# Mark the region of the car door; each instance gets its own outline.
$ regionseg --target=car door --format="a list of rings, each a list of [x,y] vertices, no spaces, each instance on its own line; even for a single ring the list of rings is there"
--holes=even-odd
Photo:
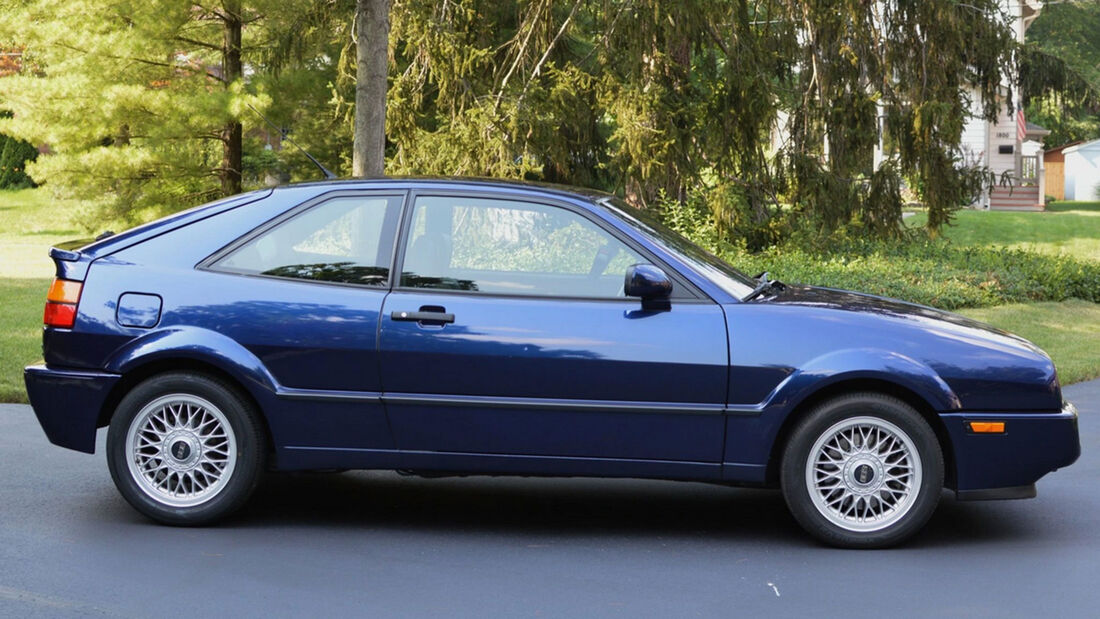
[[[643,310],[639,300],[622,295],[626,267],[653,259],[582,207],[552,200],[457,193],[417,195],[406,213],[399,255],[402,276],[384,304],[380,333],[381,377],[391,424],[399,449],[442,453],[553,456],[562,468],[543,471],[609,472],[608,460],[720,462],[727,380],[726,330],[721,308],[678,280],[668,311]]]
[[[389,448],[393,445],[380,396],[377,334],[383,301],[390,288],[390,266],[404,198],[404,191],[345,191],[329,193],[289,211],[210,258],[204,268],[215,276],[204,276],[202,296],[219,302],[181,309],[181,316],[190,324],[208,325],[249,349],[276,381],[281,405],[265,412],[279,418],[273,425],[287,432],[286,443],[310,447],[368,447]]]

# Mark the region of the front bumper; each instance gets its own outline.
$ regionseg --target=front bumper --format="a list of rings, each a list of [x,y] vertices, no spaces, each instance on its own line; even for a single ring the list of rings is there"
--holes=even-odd
[[[27,366],[24,371],[25,384],[31,405],[42,427],[51,443],[64,447],[88,453],[94,453],[96,432],[100,413],[103,405],[120,376],[115,374],[81,370],[52,368],[43,365]]]
[[[1056,413],[1023,413],[955,412],[940,415],[951,441],[954,456],[955,488],[959,499],[1016,498],[1027,498],[1034,495],[1033,487],[1030,492],[1024,491],[1045,474],[1074,463],[1080,455],[1080,445],[1077,410],[1071,403],[1065,402],[1061,411]],[[968,423],[972,421],[1000,421],[1005,423],[1005,432],[1001,434],[978,434],[971,432]]]

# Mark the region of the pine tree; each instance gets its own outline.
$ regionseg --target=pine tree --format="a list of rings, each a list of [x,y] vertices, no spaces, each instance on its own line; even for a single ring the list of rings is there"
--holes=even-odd
[[[0,80],[0,101],[15,114],[0,122],[0,131],[50,147],[52,154],[39,158],[28,170],[35,180],[48,181],[55,192],[95,201],[107,209],[104,215],[142,218],[144,209],[173,210],[241,190],[242,122],[249,116],[248,105],[264,108],[271,99],[244,79],[244,68],[250,56],[259,58],[270,38],[269,23],[290,24],[299,2],[225,0],[215,5],[159,0],[122,1],[82,0],[60,3],[49,0],[35,0],[10,6],[0,13],[0,39],[13,40],[25,47],[24,62],[36,68]]]

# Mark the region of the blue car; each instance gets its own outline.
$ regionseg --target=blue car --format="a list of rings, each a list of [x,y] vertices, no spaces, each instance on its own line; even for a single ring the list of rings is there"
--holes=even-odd
[[[41,425],[52,443],[92,454],[99,427],[107,427],[107,462],[119,491],[137,510],[161,524],[202,525],[224,517],[245,503],[265,470],[393,469],[420,475],[467,474],[657,478],[781,489],[793,516],[811,534],[830,545],[866,548],[893,545],[915,534],[931,516],[945,487],[961,499],[1033,498],[1037,479],[1076,460],[1080,451],[1076,410],[1064,399],[1051,359],[1028,341],[963,317],[891,299],[748,277],[611,195],[521,183],[443,179],[380,179],[299,184],[244,194],[202,206],[83,246],[51,249],[57,275],[45,307],[44,364],[25,368],[26,390]]]

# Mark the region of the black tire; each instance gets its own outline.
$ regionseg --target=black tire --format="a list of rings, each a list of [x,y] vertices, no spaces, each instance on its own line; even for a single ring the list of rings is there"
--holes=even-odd
[[[917,411],[899,399],[879,393],[856,393],[835,398],[820,404],[795,426],[784,449],[781,467],[781,486],[789,510],[801,526],[820,541],[832,546],[847,548],[880,548],[895,545],[909,538],[922,528],[936,509],[943,486],[944,465],[942,450],[933,430]],[[876,437],[864,439],[862,434],[878,428]],[[902,465],[907,459],[912,466],[908,470]]]
[[[227,516],[242,506],[254,491],[265,468],[266,444],[258,413],[236,388],[212,376],[189,372],[173,372],[154,376],[137,385],[123,397],[112,417],[107,438],[107,459],[112,478],[121,494],[137,511],[160,523],[178,526],[198,526],[211,523]],[[170,496],[168,486],[181,491],[178,496]],[[130,451],[134,456],[132,464],[128,456],[128,444],[136,445]],[[181,416],[188,415],[186,405],[191,405],[187,425]],[[142,436],[152,438],[137,447]],[[159,422],[162,416],[174,426]],[[201,425],[201,431],[188,425]],[[150,471],[160,468],[161,474]]]

